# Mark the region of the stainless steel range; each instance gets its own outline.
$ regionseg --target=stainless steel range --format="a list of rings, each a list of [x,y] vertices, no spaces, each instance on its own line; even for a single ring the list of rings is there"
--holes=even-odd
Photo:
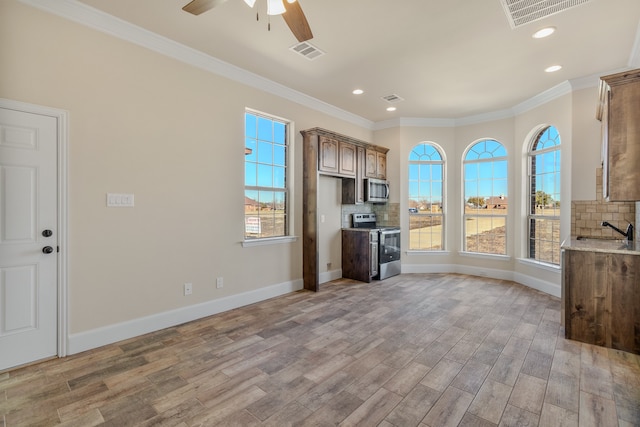
[[[363,228],[371,230],[370,234],[371,244],[372,248],[377,246],[377,250],[371,250],[371,258],[372,278],[381,280],[401,273],[401,233],[399,227],[379,227],[377,224],[377,218],[375,213],[364,213],[362,214],[352,214],[352,224],[353,228]],[[373,268],[377,270],[374,274]],[[373,241],[377,239],[377,244]]]

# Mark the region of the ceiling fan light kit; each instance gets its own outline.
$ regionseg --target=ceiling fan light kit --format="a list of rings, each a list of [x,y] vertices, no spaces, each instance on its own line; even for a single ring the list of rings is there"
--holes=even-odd
[[[289,6],[285,8],[283,0],[267,0],[267,15],[282,15],[288,27],[299,42],[303,42],[312,39],[313,35],[305,15],[298,1],[296,0],[286,0]],[[228,0],[192,0],[181,9],[194,15],[198,15],[207,11],[226,2]],[[244,0],[245,3],[252,8],[255,4],[257,0]]]
[[[267,0],[267,14],[270,15],[280,15],[286,12],[286,10],[282,0]]]

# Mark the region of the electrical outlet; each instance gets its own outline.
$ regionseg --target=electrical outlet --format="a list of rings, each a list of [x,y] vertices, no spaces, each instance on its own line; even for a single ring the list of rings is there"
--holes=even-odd
[[[192,283],[185,283],[184,286],[184,294],[185,296],[193,294],[192,293]]]
[[[218,277],[216,280],[216,288],[221,289],[219,288],[223,288],[224,284],[223,281],[223,277]]]

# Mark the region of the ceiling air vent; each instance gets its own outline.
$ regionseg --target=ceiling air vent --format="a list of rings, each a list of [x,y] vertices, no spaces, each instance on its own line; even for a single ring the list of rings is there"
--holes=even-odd
[[[390,103],[394,103],[402,101],[404,101],[404,99],[399,96],[395,94],[391,94],[391,95],[380,97],[384,100]]]
[[[553,15],[588,2],[591,0],[500,0],[512,29],[516,28],[525,24]]]
[[[295,52],[301,55],[310,60],[313,60],[326,53],[314,46],[308,42],[301,42],[291,47],[290,49]]]

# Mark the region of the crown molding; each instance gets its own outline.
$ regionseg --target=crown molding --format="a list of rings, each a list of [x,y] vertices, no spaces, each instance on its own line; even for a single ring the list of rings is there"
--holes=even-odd
[[[375,122],[373,130],[381,130],[399,127],[455,127],[455,119],[422,118],[400,117],[378,122]]]
[[[84,4],[75,0],[18,0],[23,3],[75,22],[112,36],[138,45],[182,62],[229,79],[283,98],[304,106],[359,126],[368,129],[373,129],[374,122],[339,108],[246,70],[130,23]]]
[[[572,92],[571,84],[567,81],[565,81],[513,107],[513,110],[516,115],[522,114],[556,99]]]
[[[510,118],[515,116],[513,109],[504,109],[502,110],[486,113],[470,116],[459,118],[455,120],[456,126],[466,126],[474,124],[500,120]]]
[[[396,127],[449,127],[464,126],[513,117],[545,104],[569,93],[574,90],[597,86],[600,75],[590,76],[563,82],[511,108],[507,109],[454,119],[401,117],[378,122],[374,122],[241,68],[120,19],[75,0],[17,0],[23,3],[151,50],[179,61],[285,99],[369,130],[380,130]],[[640,23],[639,25],[629,62],[630,68],[640,68]]]

